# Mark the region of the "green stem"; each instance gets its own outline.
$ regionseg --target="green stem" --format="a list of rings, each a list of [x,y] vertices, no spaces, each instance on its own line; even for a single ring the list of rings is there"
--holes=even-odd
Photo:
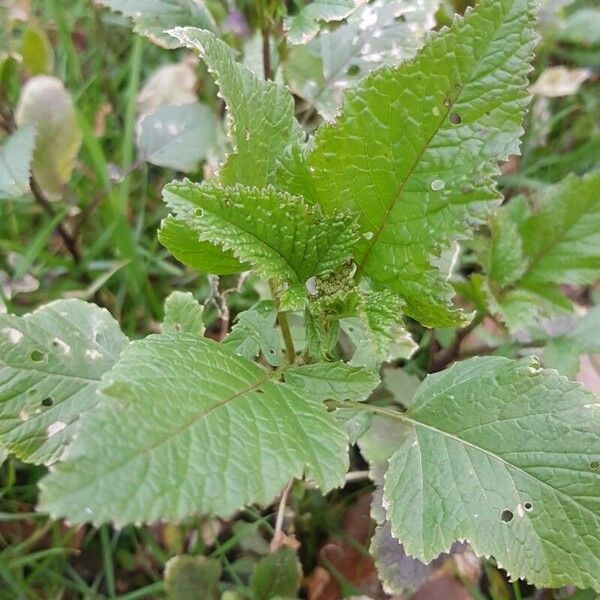
[[[280,300],[276,292],[274,283],[270,280],[269,284],[270,290],[277,307],[277,320],[283,337],[287,360],[291,365],[295,361],[296,353],[286,312],[279,310]]]
[[[290,364],[294,362],[296,354],[292,336],[286,312],[280,311],[277,315],[278,322],[283,336],[287,359]]]

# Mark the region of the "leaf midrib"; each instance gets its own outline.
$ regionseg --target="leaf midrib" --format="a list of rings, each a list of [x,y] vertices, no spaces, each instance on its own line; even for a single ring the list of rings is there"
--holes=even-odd
[[[588,203],[587,201],[575,220],[561,228],[558,234],[549,245],[545,247],[536,254],[529,263],[523,274],[512,286],[517,287],[521,284],[526,283],[528,278],[543,259],[551,252],[564,241],[563,239],[569,231],[579,224],[583,218],[589,214],[589,207],[599,200],[593,196]],[[577,180],[573,178],[573,183]]]
[[[135,453],[126,457],[117,463],[109,465],[111,470],[119,469],[131,461],[143,455],[151,452],[166,442],[175,437],[179,436],[215,410],[254,390],[267,383],[276,377],[281,375],[285,370],[276,370],[259,380],[228,396],[224,399],[199,412],[194,414],[193,418],[176,429],[169,431],[157,441],[146,447],[135,451]],[[80,488],[87,487],[95,482],[97,477],[96,473],[89,473],[92,477],[86,485],[79,485]]]
[[[440,435],[444,436],[471,448],[483,453],[505,465],[509,470],[511,469],[540,484],[548,488],[558,495],[562,496],[579,508],[590,514],[596,522],[600,522],[600,516],[590,509],[580,503],[563,491],[538,478],[491,451],[463,439],[452,433],[441,430],[436,427],[411,418],[407,413],[397,413],[399,419],[410,423],[415,427],[422,427]]]
[[[357,267],[358,274],[364,272],[364,267],[372,250],[376,244],[387,223],[389,216],[399,201],[404,189],[417,167],[420,163],[425,151],[429,149],[431,142],[441,129],[453,107],[459,100],[465,86],[470,83],[473,73],[480,61],[482,56],[485,56],[490,46],[497,38],[497,34],[500,27],[497,27],[495,33],[489,40],[482,52],[477,59],[473,61],[473,67],[465,81],[457,90],[455,97],[446,108],[446,111],[442,114],[438,124],[430,136],[424,144],[422,149],[411,166],[399,188],[395,194],[383,217],[379,226],[371,239],[367,250]],[[514,0],[506,11],[504,16],[510,13],[514,5]],[[415,64],[418,60],[414,60],[411,64]],[[402,65],[399,70],[403,69]]]

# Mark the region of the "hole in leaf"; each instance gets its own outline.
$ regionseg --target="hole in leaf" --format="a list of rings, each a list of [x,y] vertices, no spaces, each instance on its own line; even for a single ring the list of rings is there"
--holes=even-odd
[[[462,123],[462,119],[460,115],[456,112],[452,112],[449,116],[449,120],[451,124],[455,125],[459,125]]]
[[[394,20],[397,22],[401,23],[405,23],[407,20],[406,16],[403,14],[399,14],[401,15],[396,16]]]
[[[179,323],[175,323],[174,326],[175,331],[177,332],[181,332],[182,328],[180,324]]]
[[[264,394],[264,390],[259,388],[259,389],[256,390],[256,392],[260,394]]]
[[[199,217],[203,215],[203,210],[199,208],[195,210],[195,211],[196,216],[200,216]]]
[[[273,348],[270,348],[268,352],[269,352],[270,355],[275,355],[276,352],[275,351]]]
[[[361,70],[359,65],[355,64],[349,66],[346,72],[347,75],[351,76],[355,76],[359,74]]]
[[[500,517],[502,522],[506,523],[510,523],[513,519],[514,515],[512,511],[506,509],[501,512],[501,513]]]
[[[54,402],[54,399],[50,397],[45,397],[41,402],[42,405],[46,407],[48,407],[53,406]]]
[[[36,349],[37,350],[33,350],[30,356],[31,360],[35,362],[39,362],[43,360],[45,356],[44,353]]]
[[[589,463],[589,467],[590,469],[595,471],[600,469],[600,461],[592,461]]]
[[[524,505],[523,504],[525,510],[528,511],[532,510],[532,506],[533,507],[531,502],[525,502]]]

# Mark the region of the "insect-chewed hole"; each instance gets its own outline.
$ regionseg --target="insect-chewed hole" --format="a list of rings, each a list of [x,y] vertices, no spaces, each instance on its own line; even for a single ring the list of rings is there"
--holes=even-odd
[[[260,388],[259,387],[256,391],[256,393],[263,394],[264,394],[264,390]]]
[[[508,509],[504,509],[501,513],[500,517],[501,521],[505,523],[509,523],[513,520],[514,516],[514,515],[512,511]]]
[[[31,360],[35,362],[39,362],[41,361],[45,358],[45,354],[39,350],[38,351],[37,349],[32,351],[30,356]]]
[[[600,461],[594,460],[595,461],[591,461],[588,466],[589,466],[590,469],[595,471],[600,469]]]
[[[462,123],[462,119],[460,115],[459,114],[455,112],[451,112],[448,118],[451,124],[455,125],[459,125]]]
[[[527,511],[531,511],[533,507],[532,503],[530,502],[525,502],[523,505],[524,509]]]
[[[359,74],[361,70],[359,65],[355,64],[351,64],[348,68],[346,72],[347,75],[351,76],[355,76]]]
[[[181,324],[179,323],[175,323],[173,327],[176,332],[181,332],[182,328]]]
[[[46,407],[50,407],[54,405],[54,399],[51,397],[45,397],[41,402],[42,405]]]

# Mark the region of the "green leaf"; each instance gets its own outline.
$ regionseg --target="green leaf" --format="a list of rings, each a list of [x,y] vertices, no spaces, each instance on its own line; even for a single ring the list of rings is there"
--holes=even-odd
[[[566,283],[579,285],[594,283],[600,276],[600,171],[595,171],[582,177],[572,175],[566,178],[560,183],[545,190],[539,199],[541,208],[521,225],[521,232],[525,254],[529,265],[520,281],[521,285]]]
[[[251,266],[240,263],[230,251],[225,252],[208,242],[200,241],[197,233],[186,224],[172,217],[168,217],[162,221],[158,236],[159,240],[178,261],[200,272],[224,275],[239,273],[248,270]]]
[[[62,197],[62,188],[70,179],[81,144],[82,134],[78,124],[72,98],[59,79],[50,76],[40,75],[28,80],[22,89],[15,115],[16,122],[19,126],[32,125],[36,130],[36,140],[32,166],[33,173],[39,185],[49,199],[58,199]]]
[[[106,310],[78,300],[59,300],[46,305],[23,317],[0,315],[0,444],[21,459],[35,463],[51,463],[59,459],[73,436],[80,415],[94,407],[99,399],[97,391],[101,377],[112,367],[127,344],[127,339],[121,332],[118,325]]]
[[[556,369],[567,377],[575,378],[579,370],[580,362],[580,355],[586,353],[600,353],[600,307],[594,307],[579,319],[568,333],[551,338],[544,347],[543,356],[545,366]]]
[[[208,32],[187,27],[174,29],[171,34],[188,47],[197,50],[213,75],[227,106],[229,133],[234,149],[218,173],[219,178],[223,184],[242,184],[262,187],[270,183],[277,161],[291,142],[303,140],[303,133],[294,116],[294,105],[292,97],[283,87],[271,81],[261,80],[246,67],[235,61],[234,50]]]
[[[257,303],[249,309],[237,315],[235,323],[230,333],[223,343],[230,346],[239,354],[249,359],[255,359],[260,352],[270,365],[279,367],[283,363],[281,334],[276,326],[277,312],[274,302],[265,300]]]
[[[181,332],[195,334],[200,336],[204,335],[205,328],[203,318],[204,306],[198,303],[191,292],[184,292],[176,291],[171,293],[165,302],[165,315],[161,329],[163,333],[179,333]]]
[[[558,33],[559,39],[573,43],[587,45],[600,44],[600,9],[596,8],[584,8],[573,13],[566,18],[561,29]]]
[[[528,101],[527,74],[535,37],[532,28],[532,0],[481,0],[476,10],[455,21],[451,28],[433,36],[414,60],[395,69],[384,68],[374,72],[348,91],[338,121],[319,130],[315,149],[308,159],[313,184],[326,214],[339,207],[350,208],[360,213],[362,237],[354,254],[359,271],[399,294],[405,300],[405,312],[427,326],[449,326],[460,320],[460,314],[451,308],[452,288],[432,262],[451,241],[469,237],[473,226],[482,222],[499,197],[494,184],[498,162],[519,151],[518,141],[522,131],[521,120]]]
[[[363,292],[358,309],[358,317],[350,317],[342,319],[341,326],[354,345],[355,351],[350,363],[354,365],[363,365],[369,367],[378,367],[381,363],[400,358],[410,358],[418,347],[405,327],[402,318],[402,302],[395,294],[387,290]]]
[[[175,48],[179,46],[173,37],[168,34],[166,30],[179,26],[189,25],[216,32],[217,26],[204,0],[99,0],[99,4],[133,19],[135,32],[147,37],[154,43],[164,48]]]
[[[207,158],[215,143],[215,134],[216,122],[212,111],[205,105],[199,103],[180,105],[162,105],[149,114],[142,117],[138,124],[137,135],[137,145],[141,158],[155,165],[171,168],[188,173],[197,170],[201,161]]]
[[[290,548],[285,546],[262,558],[253,571],[250,582],[250,587],[259,600],[268,600],[278,597],[296,597],[300,584],[302,569],[296,553]]]
[[[350,15],[356,9],[355,0],[315,0],[302,8],[298,13],[284,20],[284,29],[287,33],[287,41],[291,44],[305,44],[315,37],[319,30],[320,22],[340,21]]]
[[[21,197],[29,192],[29,173],[35,142],[35,128],[31,126],[25,126],[14,132],[0,149],[0,199],[11,199]]]
[[[331,363],[319,363],[290,368],[285,372],[285,379],[286,383],[300,387],[321,401],[329,399],[336,400],[354,400],[358,401],[365,400],[380,382],[377,372],[361,367],[356,367],[339,361]]]
[[[600,539],[597,535],[600,525],[600,429],[598,417],[600,402],[594,395],[551,370],[543,371],[535,361],[514,361],[497,357],[479,357],[455,365],[445,372],[428,377],[418,390],[411,409],[401,417],[412,429],[411,434],[391,458],[385,480],[384,501],[394,536],[401,540],[409,554],[427,562],[449,548],[455,540],[467,540],[478,555],[493,555],[499,566],[506,569],[513,578],[525,578],[536,587],[558,587],[572,585],[600,590]]]
[[[333,119],[341,103],[343,91],[355,85],[359,80],[372,71],[385,65],[396,65],[413,56],[424,40],[426,32],[435,25],[435,13],[439,6],[439,0],[376,0],[364,4],[343,23],[331,30],[325,30],[306,47],[291,48],[289,57],[284,66],[287,78],[294,90],[302,97],[313,102],[321,114],[327,119]]]
[[[178,555],[169,559],[165,566],[165,589],[170,600],[218,600],[220,596],[218,586],[222,572],[221,563],[215,559],[207,558],[203,556]]]
[[[221,344],[188,333],[154,335],[131,345],[104,380],[103,401],[81,424],[80,432],[70,448],[68,456],[42,483],[41,507],[55,516],[64,515],[73,523],[87,521],[99,523],[111,520],[120,523],[179,519],[196,512],[228,515],[247,503],[269,503],[289,480],[304,474],[325,491],[342,484],[348,464],[345,434],[320,402],[299,388],[278,382],[278,373],[266,371]]]
[[[325,271],[336,269],[349,258],[356,239],[355,219],[346,213],[337,213],[326,219],[318,206],[309,206],[301,199],[270,187],[260,190],[240,185],[225,187],[210,183],[200,185],[186,181],[171,183],[164,188],[164,200],[178,218],[195,231],[201,241],[208,241],[232,252],[240,260],[251,264],[262,277],[274,280],[284,288],[282,304],[283,309],[301,309],[307,298],[306,282],[309,278]]]
[[[501,208],[492,228],[491,253],[487,268],[490,281],[484,285],[490,310],[499,314],[512,332],[528,327],[543,316],[552,316],[572,310],[570,301],[559,289],[558,284],[584,285],[594,283],[600,276],[600,171],[594,171],[582,177],[571,175],[558,184],[544,189],[536,200],[539,209],[532,214],[518,206],[512,207],[513,202]]]
[[[488,249],[488,256],[486,257],[487,271],[491,279],[495,281],[502,286],[510,285],[519,279],[526,270],[526,262],[523,252],[523,244],[519,233],[518,226],[506,210],[500,210],[494,217],[490,225],[491,237]]]

